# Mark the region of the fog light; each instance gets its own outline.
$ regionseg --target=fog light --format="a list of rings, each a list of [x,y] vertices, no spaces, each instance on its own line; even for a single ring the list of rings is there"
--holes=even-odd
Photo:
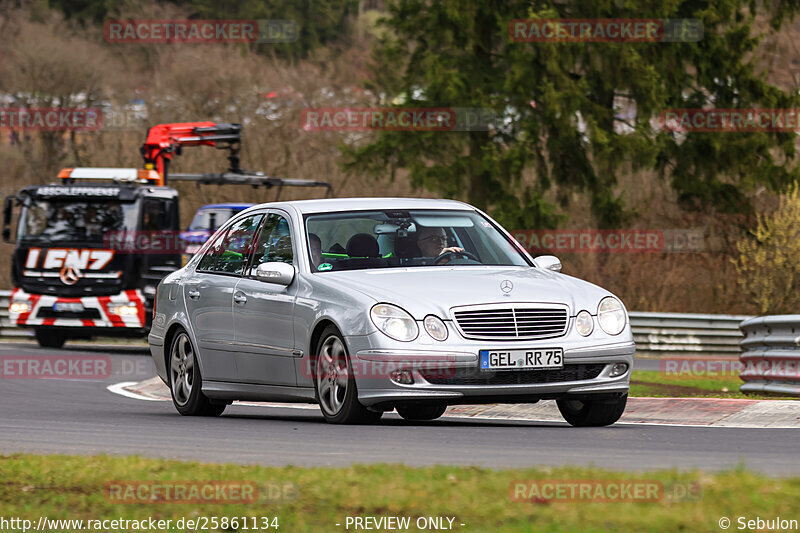
[[[414,379],[412,373],[408,370],[402,369],[400,370],[396,370],[391,372],[390,377],[391,380],[399,384],[409,385],[414,383]]]
[[[627,372],[628,368],[628,364],[624,363],[615,363],[611,368],[609,373],[609,377],[617,377],[623,375]]]
[[[112,304],[108,306],[109,313],[120,316],[134,316],[138,314],[138,310],[137,306],[128,304]]]
[[[20,314],[27,313],[31,311],[31,307],[30,303],[26,302],[12,302],[9,307],[9,312],[11,313]]]

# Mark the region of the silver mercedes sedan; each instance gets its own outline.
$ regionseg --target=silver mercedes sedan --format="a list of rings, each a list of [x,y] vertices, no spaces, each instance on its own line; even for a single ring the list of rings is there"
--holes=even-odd
[[[575,426],[604,426],[617,422],[625,408],[635,349],[626,310],[618,298],[598,286],[560,273],[561,263],[554,256],[531,257],[513,237],[482,211],[456,200],[361,198],[280,202],[254,206],[232,218],[212,236],[184,267],[166,277],[158,286],[149,345],[160,378],[169,386],[176,409],[183,415],[217,416],[234,400],[318,403],[324,418],[331,423],[368,423],[395,409],[404,420],[432,420],[441,416],[449,404],[530,403],[553,398],[566,421]]]

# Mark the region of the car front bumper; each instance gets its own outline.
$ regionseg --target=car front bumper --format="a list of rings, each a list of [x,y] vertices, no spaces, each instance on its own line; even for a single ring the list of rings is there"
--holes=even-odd
[[[636,346],[627,327],[626,332],[609,342],[592,342],[558,339],[505,343],[501,347],[509,349],[536,349],[561,346],[564,350],[564,369],[505,370],[480,371],[478,352],[482,349],[498,349],[497,343],[463,341],[446,346],[404,347],[375,347],[379,343],[386,344],[381,335],[354,336],[346,338],[352,354],[351,361],[361,404],[373,406],[432,401],[450,404],[502,403],[506,402],[521,403],[566,397],[577,397],[602,394],[617,395],[628,393]],[[398,383],[392,372],[404,370],[413,376],[413,384]],[[627,371],[618,376],[610,377],[612,366],[617,363],[627,364]]]

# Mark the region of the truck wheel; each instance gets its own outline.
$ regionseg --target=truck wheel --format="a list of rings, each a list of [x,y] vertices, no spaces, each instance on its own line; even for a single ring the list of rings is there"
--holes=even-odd
[[[316,353],[314,361],[314,381],[316,396],[324,418],[328,423],[337,424],[368,424],[376,422],[380,419],[383,413],[370,411],[358,401],[356,381],[345,343],[337,329],[329,325],[323,332],[316,348]]]
[[[586,400],[563,399],[557,400],[557,406],[564,419],[574,427],[598,427],[611,425],[620,419],[625,409],[627,400],[627,394],[610,398],[609,397]]]
[[[50,330],[42,328],[36,328],[34,335],[40,347],[57,349],[62,348],[67,338],[65,333],[60,331]]]
[[[181,415],[188,416],[219,416],[226,409],[226,404],[213,403],[201,392],[202,384],[202,378],[194,347],[186,331],[181,330],[175,336],[171,343],[169,353],[167,358],[168,364],[169,385],[174,406]]]
[[[432,404],[430,405],[414,405],[397,407],[396,409],[399,415],[404,419],[410,421],[427,421],[434,420],[442,416],[446,410],[447,406],[443,404]]]

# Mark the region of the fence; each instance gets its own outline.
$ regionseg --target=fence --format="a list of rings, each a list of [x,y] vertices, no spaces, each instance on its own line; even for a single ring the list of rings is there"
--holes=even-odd
[[[777,315],[752,318],[743,322],[740,327],[744,335],[741,345],[743,352],[740,357],[744,367],[739,376],[745,382],[740,388],[741,392],[761,392],[799,396],[800,392],[800,324],[800,315]]]

